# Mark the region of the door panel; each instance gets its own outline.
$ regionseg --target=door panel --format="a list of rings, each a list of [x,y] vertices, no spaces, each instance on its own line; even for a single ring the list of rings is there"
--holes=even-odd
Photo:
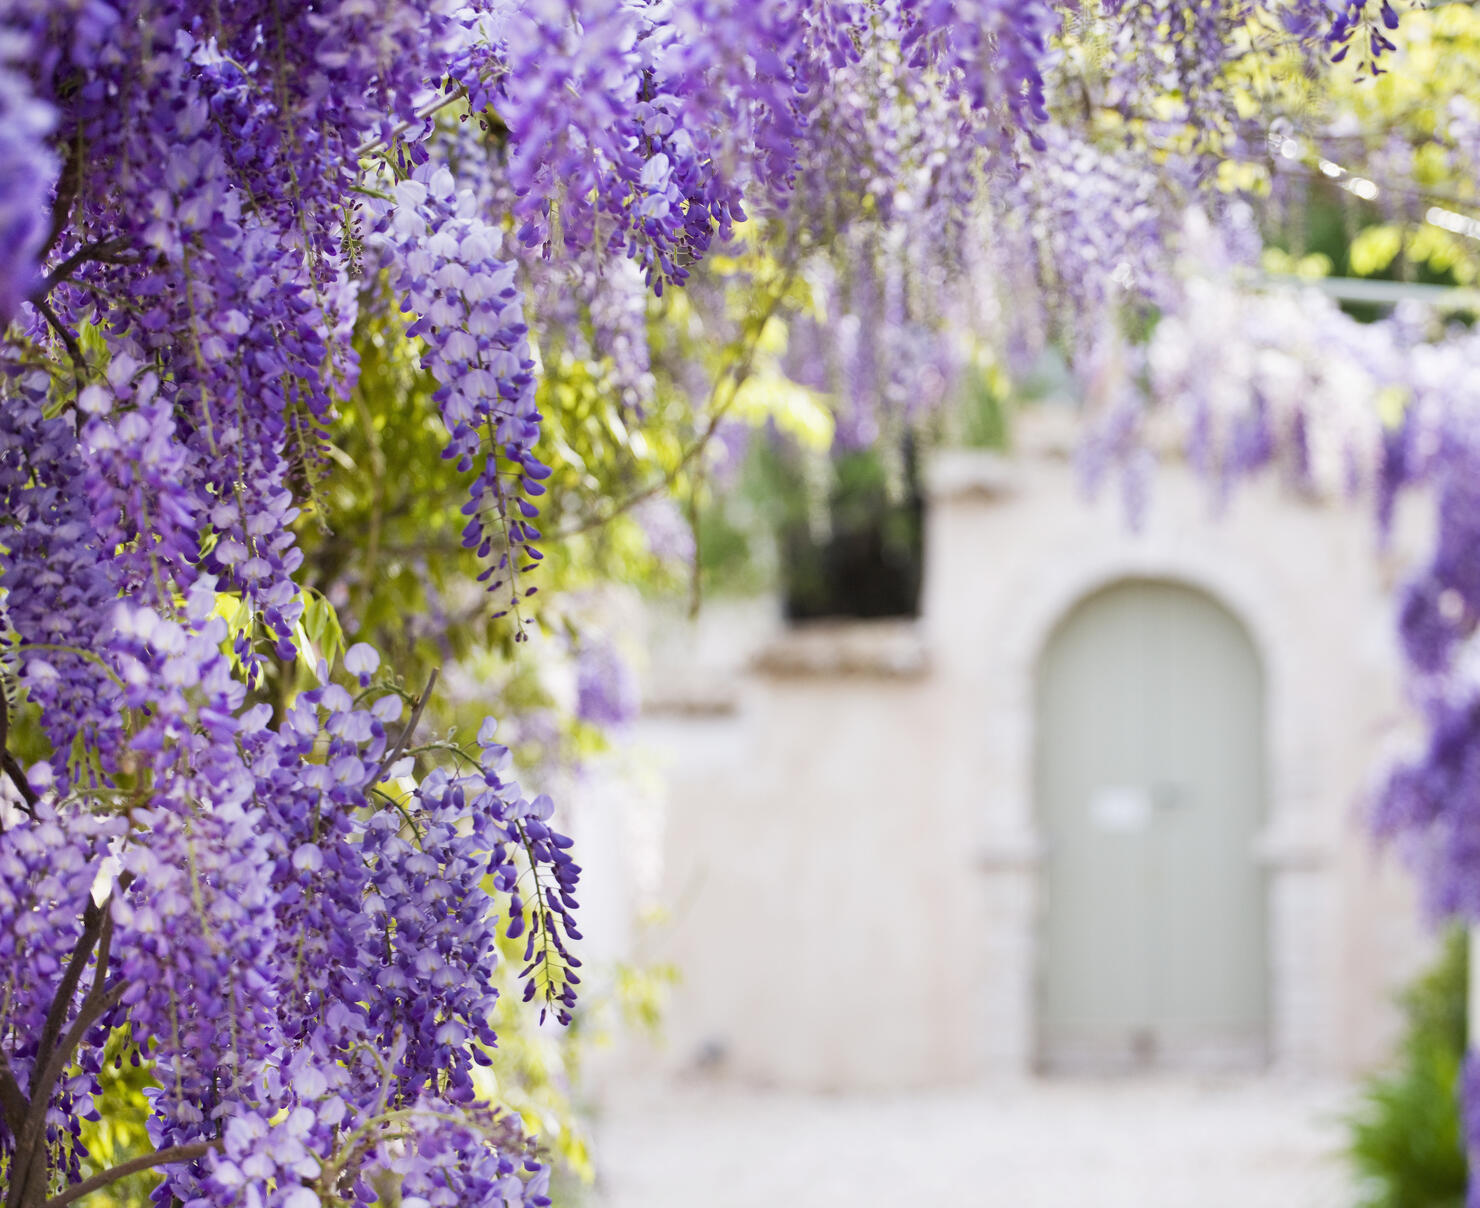
[[[1098,593],[1078,605],[1051,638],[1041,663],[1037,709],[1036,785],[1040,818],[1048,847],[1040,968],[1039,1059],[1046,1067],[1121,1068],[1152,1064],[1239,1065],[1262,1061],[1265,1041],[1264,892],[1251,847],[1263,813],[1262,679],[1257,656],[1242,625],[1209,598],[1184,586],[1131,580]]]

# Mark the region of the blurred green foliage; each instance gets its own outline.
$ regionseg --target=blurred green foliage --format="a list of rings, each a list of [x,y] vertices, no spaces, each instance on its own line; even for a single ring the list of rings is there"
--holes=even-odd
[[[1471,157],[1476,149],[1452,145],[1446,127],[1456,105],[1467,107],[1476,118],[1475,101],[1480,95],[1480,9],[1470,3],[1441,3],[1404,13],[1396,38],[1398,49],[1388,71],[1376,79],[1359,82],[1337,73],[1331,104],[1354,133],[1352,137],[1375,148],[1407,145],[1407,176],[1377,180],[1382,192],[1373,204],[1346,219],[1350,240],[1344,270],[1359,276],[1410,277],[1417,280],[1468,285],[1480,278],[1480,255],[1473,240],[1425,220],[1431,202],[1469,213],[1480,200]]]
[[[950,417],[956,429],[955,438],[964,447],[1004,451],[1011,447],[1011,422],[1013,407],[1012,383],[1001,366],[972,362],[965,370],[958,392],[957,402]]]
[[[1403,994],[1402,1003],[1406,1022],[1395,1067],[1371,1078],[1362,1086],[1360,1103],[1349,1119],[1348,1157],[1360,1180],[1360,1208],[1463,1208],[1468,1172],[1462,1137],[1458,1085],[1465,1052],[1468,969],[1468,936],[1457,926],[1446,934],[1438,961]]]
[[[1480,247],[1467,235],[1431,221],[1431,207],[1469,215],[1480,202],[1473,139],[1455,138],[1453,122],[1480,119],[1480,6],[1451,1],[1405,11],[1394,38],[1398,47],[1376,79],[1333,72],[1322,96],[1284,107],[1294,118],[1298,163],[1281,167],[1287,195],[1268,234],[1274,247],[1266,255],[1266,270],[1280,274],[1354,276],[1444,285],[1474,285],[1480,278]],[[1271,163],[1240,162],[1241,186],[1257,194],[1270,191]],[[1326,169],[1344,169],[1370,180],[1371,194],[1358,197]],[[1384,308],[1352,303],[1345,308],[1360,318],[1375,318]],[[1298,133],[1301,128],[1317,131],[1308,140]]]

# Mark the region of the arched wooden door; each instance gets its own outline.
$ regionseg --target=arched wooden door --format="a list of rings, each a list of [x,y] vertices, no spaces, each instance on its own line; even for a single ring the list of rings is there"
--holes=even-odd
[[[1038,1059],[1048,1069],[1123,1069],[1147,1066],[1249,1066],[1264,1060],[1266,1047],[1266,929],[1263,879],[1251,849],[1264,812],[1263,682],[1259,659],[1246,631],[1234,617],[1203,593],[1166,582],[1131,580],[1100,590],[1076,606],[1051,637],[1039,667],[1035,767],[1038,812],[1046,841],[1046,890],[1040,935]]]

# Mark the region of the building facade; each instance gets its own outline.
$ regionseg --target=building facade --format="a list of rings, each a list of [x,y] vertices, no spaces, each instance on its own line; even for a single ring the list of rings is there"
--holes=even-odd
[[[661,811],[649,831],[654,893],[664,912],[648,951],[680,968],[662,1047],[643,1060],[680,1069],[701,1066],[747,1082],[820,1090],[951,1085],[1050,1070],[1263,1067],[1294,1071],[1351,1071],[1381,1059],[1394,1031],[1393,995],[1432,947],[1398,858],[1376,847],[1362,821],[1366,799],[1406,726],[1391,619],[1402,556],[1378,550],[1371,517],[1360,505],[1308,502],[1272,481],[1252,484],[1216,515],[1207,486],[1176,466],[1161,471],[1139,528],[1112,498],[1087,502],[1071,463],[1072,430],[1050,414],[1024,427],[1014,455],[948,451],[931,464],[922,614],[914,620],[784,625],[771,605],[714,606],[697,625],[655,624],[646,714],[634,738],[657,768]]]

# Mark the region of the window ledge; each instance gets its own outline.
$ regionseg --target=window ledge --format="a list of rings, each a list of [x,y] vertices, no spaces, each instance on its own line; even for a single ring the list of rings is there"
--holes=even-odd
[[[923,632],[918,619],[903,619],[810,621],[790,627],[761,649],[752,662],[752,670],[762,674],[787,677],[809,676],[824,677],[856,676],[905,679],[921,678],[930,668]]]

